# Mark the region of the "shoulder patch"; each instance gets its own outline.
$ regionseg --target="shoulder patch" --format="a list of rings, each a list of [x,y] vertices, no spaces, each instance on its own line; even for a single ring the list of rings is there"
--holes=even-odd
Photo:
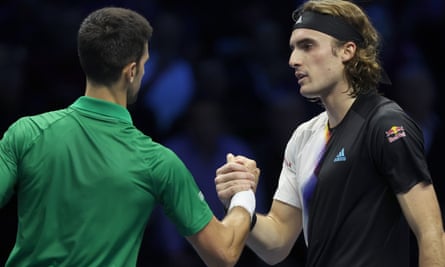
[[[392,126],[389,130],[385,131],[385,134],[387,139],[389,143],[391,143],[401,138],[406,136],[406,133],[403,126]]]

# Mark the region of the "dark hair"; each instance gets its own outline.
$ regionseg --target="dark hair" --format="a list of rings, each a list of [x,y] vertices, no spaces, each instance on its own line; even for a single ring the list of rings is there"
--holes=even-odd
[[[109,86],[118,80],[124,66],[131,62],[137,62],[140,60],[151,37],[153,29],[148,21],[141,15],[134,11],[128,9],[116,7],[107,7],[95,11],[88,15],[83,21],[78,32],[78,53],[81,66],[87,78],[92,82]]]

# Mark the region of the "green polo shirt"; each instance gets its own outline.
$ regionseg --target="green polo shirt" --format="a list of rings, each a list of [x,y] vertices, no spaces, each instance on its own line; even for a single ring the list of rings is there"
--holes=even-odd
[[[67,108],[34,116],[21,118],[7,130],[0,142],[0,208],[16,191],[18,199],[18,230],[16,243],[5,266],[77,266],[98,266],[117,267],[136,266],[137,258],[145,227],[154,207],[159,203],[182,235],[193,235],[209,223],[213,215],[189,171],[178,157],[169,149],[157,143],[134,127],[129,112],[121,106],[94,98],[82,96]]]

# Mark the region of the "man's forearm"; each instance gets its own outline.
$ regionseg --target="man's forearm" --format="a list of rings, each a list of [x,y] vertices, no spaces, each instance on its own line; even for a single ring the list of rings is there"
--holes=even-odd
[[[440,234],[433,234],[427,235],[418,240],[419,254],[419,267],[445,267],[445,237],[444,232]]]

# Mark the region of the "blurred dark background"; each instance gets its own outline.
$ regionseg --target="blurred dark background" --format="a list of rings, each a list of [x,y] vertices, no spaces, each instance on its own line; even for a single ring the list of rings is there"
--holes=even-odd
[[[292,25],[291,13],[302,1],[288,0],[274,1],[264,0],[224,1],[134,0],[110,1],[0,0],[0,134],[19,117],[66,107],[84,93],[85,80],[79,65],[76,50],[76,34],[81,21],[91,10],[110,5],[131,8],[146,16],[154,28],[153,38],[150,44],[150,59],[146,66],[146,73],[137,104],[129,107],[136,126],[156,140],[170,147],[181,157],[192,172],[216,215],[221,218],[223,214],[216,195],[213,182],[216,168],[224,163],[226,152],[240,153],[255,158],[262,171],[258,193],[258,211],[267,212],[277,183],[286,142],[297,125],[320,111],[318,106],[308,102],[301,97],[292,71],[288,66],[289,47],[288,42]],[[366,10],[383,39],[381,60],[394,85],[381,88],[382,93],[397,101],[422,127],[425,137],[425,148],[442,210],[445,215],[445,189],[442,162],[444,158],[444,104],[444,40],[445,2],[441,0],[405,1],[402,5],[392,1],[368,1],[355,1]],[[148,224],[139,258],[139,266],[202,266],[203,264],[191,248],[164,217],[162,210],[158,208]],[[15,240],[16,224],[16,201],[14,197],[0,212],[0,265],[4,264]],[[304,241],[300,238],[288,258],[276,266],[304,266]],[[267,266],[246,247],[238,266]]]

